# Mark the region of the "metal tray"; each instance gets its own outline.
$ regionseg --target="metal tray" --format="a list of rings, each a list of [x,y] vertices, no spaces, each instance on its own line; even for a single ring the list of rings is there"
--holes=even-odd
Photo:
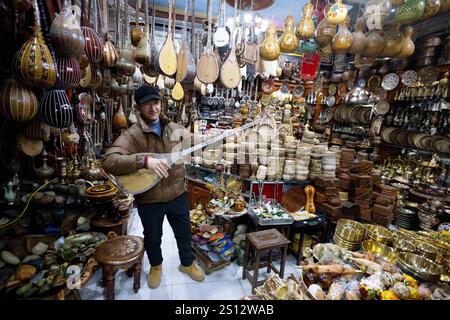
[[[258,217],[256,213],[254,211],[252,207],[248,206],[248,213],[250,217],[260,225],[262,226],[275,225],[281,225],[292,224],[294,221],[294,219],[291,215],[289,218],[285,219],[280,219],[262,218]],[[287,211],[282,208],[280,208],[284,211],[288,214],[289,214]]]

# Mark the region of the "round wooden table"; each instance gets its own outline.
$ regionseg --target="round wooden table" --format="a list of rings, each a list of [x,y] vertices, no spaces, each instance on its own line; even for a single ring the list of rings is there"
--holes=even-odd
[[[95,258],[102,268],[103,285],[106,285],[106,294],[108,300],[114,300],[115,276],[116,271],[120,269],[127,270],[128,277],[134,275],[134,284],[133,289],[136,294],[140,288],[140,281],[142,260],[144,252],[144,243],[142,238],[134,236],[118,236],[101,243],[96,249]]]

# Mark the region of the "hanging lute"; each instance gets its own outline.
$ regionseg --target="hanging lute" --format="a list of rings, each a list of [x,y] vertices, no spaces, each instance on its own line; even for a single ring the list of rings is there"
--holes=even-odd
[[[164,44],[159,53],[158,60],[160,69],[164,75],[169,76],[174,75],[177,70],[177,57],[174,45],[172,31],[172,0],[169,0],[169,15],[168,32],[166,40]]]
[[[150,170],[146,169],[141,169],[136,172],[129,174],[116,177],[116,182],[120,189],[129,193],[136,194],[144,193],[156,185],[161,179],[157,174]],[[170,153],[143,153],[137,154],[159,159],[165,159],[170,167],[186,156],[204,147],[222,140],[241,131],[259,124],[266,119],[260,118],[235,129],[225,131],[220,135],[202,143],[181,151]]]
[[[208,10],[208,35],[207,44],[204,51],[201,56],[198,63],[197,70],[197,78],[202,82],[206,84],[214,83],[219,76],[219,67],[218,62],[214,54],[211,39],[212,19],[211,4],[211,0],[208,0],[207,4]]]

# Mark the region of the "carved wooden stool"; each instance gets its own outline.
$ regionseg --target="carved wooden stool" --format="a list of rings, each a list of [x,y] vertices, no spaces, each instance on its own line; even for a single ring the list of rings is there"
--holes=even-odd
[[[285,237],[276,229],[269,229],[267,230],[259,231],[246,234],[246,241],[244,258],[242,279],[248,278],[252,284],[252,292],[253,294],[256,287],[264,282],[264,280],[258,281],[258,272],[260,268],[267,267],[267,273],[272,269],[276,273],[280,275],[280,279],[284,277],[285,264],[289,240]],[[282,254],[280,264],[280,270],[276,269],[272,262],[272,251],[276,249],[282,249]],[[269,251],[268,262],[260,263],[260,259],[262,251]],[[254,250],[255,255],[253,267],[249,266],[250,249]],[[253,269],[253,276],[249,273]]]
[[[137,293],[140,288],[141,267],[144,250],[144,243],[142,238],[134,236],[118,236],[101,243],[96,249],[95,258],[102,268],[103,285],[106,285],[106,294],[108,300],[114,300],[115,276],[116,271],[120,269],[125,269],[129,277],[130,276],[134,275],[134,292]]]

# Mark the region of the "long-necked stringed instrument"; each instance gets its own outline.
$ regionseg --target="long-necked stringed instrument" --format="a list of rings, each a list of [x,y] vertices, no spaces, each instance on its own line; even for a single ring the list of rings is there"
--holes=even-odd
[[[150,170],[146,169],[141,169],[136,172],[127,175],[117,176],[116,181],[117,185],[124,191],[134,194],[140,194],[146,192],[157,184],[161,179],[157,174]],[[235,129],[225,131],[220,135],[187,149],[171,153],[141,153],[137,155],[143,155],[159,159],[165,159],[170,167],[186,156],[204,147],[220,141],[241,131],[259,124],[266,119],[260,118]]]

